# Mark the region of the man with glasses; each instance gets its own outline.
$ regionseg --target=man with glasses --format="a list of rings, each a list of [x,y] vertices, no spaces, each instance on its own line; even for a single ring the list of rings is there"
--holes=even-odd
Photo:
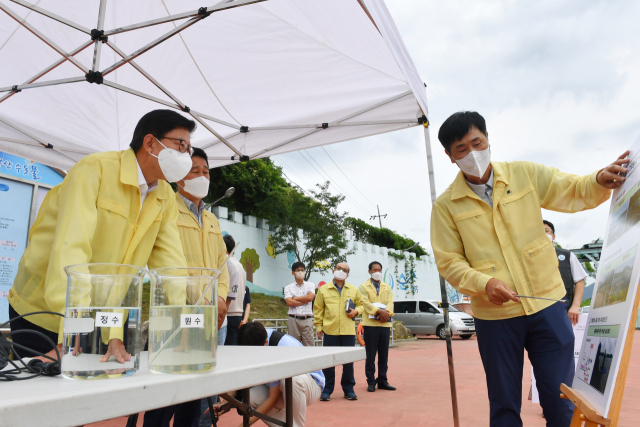
[[[43,202],[29,236],[29,242],[20,262],[14,283],[9,293],[9,318],[36,311],[64,312],[67,292],[67,279],[63,268],[69,265],[91,263],[120,263],[152,268],[187,266],[177,226],[178,210],[174,193],[167,181],[175,182],[184,178],[192,167],[190,137],[196,126],[194,122],[173,111],[167,110],[155,110],[143,116],[136,126],[129,150],[91,154],[80,160],[69,172],[63,182],[49,192]],[[39,314],[10,323],[12,330],[36,330],[57,344],[57,352],[62,353],[63,321],[61,317],[50,314]],[[56,359],[56,350],[47,339],[35,334],[15,334],[13,338],[14,342],[31,350],[19,352],[21,357],[32,357],[42,352]],[[103,361],[113,355],[121,364],[132,358],[125,348],[121,331],[111,334]]]
[[[364,311],[357,287],[346,282],[349,272],[349,266],[345,263],[338,263],[333,271],[334,279],[330,282],[319,288],[313,308],[314,320],[318,338],[323,340],[323,347],[336,346],[355,347],[355,317]],[[354,390],[355,383],[353,363],[343,364],[341,382],[345,398],[349,400],[358,400]],[[329,401],[335,385],[335,366],[323,370],[326,382],[320,398],[321,401]]]

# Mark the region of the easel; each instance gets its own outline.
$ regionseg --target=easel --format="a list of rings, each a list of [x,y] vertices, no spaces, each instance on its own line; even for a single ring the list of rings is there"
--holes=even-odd
[[[572,401],[575,405],[573,416],[571,422],[570,427],[593,427],[604,426],[617,427],[620,413],[623,395],[626,382],[634,335],[636,319],[635,315],[638,311],[640,296],[640,284],[634,302],[632,314],[619,368],[611,403],[608,418],[603,417],[585,398],[572,388],[562,384],[560,388],[561,392],[561,397]]]

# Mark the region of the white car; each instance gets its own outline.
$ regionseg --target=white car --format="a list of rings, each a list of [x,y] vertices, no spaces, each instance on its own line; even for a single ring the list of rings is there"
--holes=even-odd
[[[436,335],[441,339],[446,339],[446,333],[444,325],[444,315],[440,303],[434,300],[402,300],[398,301],[394,301],[394,320],[403,322],[413,335],[419,334]],[[470,339],[475,333],[475,325],[474,318],[468,314],[461,311],[449,304],[450,327],[452,335],[457,335],[464,339]]]

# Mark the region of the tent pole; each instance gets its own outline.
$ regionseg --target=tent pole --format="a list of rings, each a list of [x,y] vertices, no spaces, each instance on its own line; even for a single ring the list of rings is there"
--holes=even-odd
[[[31,25],[5,5],[0,2],[0,8],[6,13],[13,19],[53,49],[72,63],[86,74],[89,70],[85,67],[76,59],[74,57],[67,53],[55,43]]]
[[[245,156],[238,150],[234,146],[218,133],[201,118],[192,112],[188,112],[194,119],[208,130],[214,135],[229,148],[237,155],[240,157],[244,157]]]
[[[33,83],[18,85],[16,85],[14,90],[14,86],[11,86],[0,88],[0,92],[10,92],[17,90],[30,89],[40,87],[52,86],[56,85],[86,81],[85,76],[78,76],[80,77],[75,77],[48,81]]]
[[[456,384],[453,360],[451,336],[451,331],[449,321],[449,315],[447,291],[445,280],[440,274],[439,279],[444,317],[446,336],[447,355],[448,363],[452,406],[454,423],[454,427],[459,427],[459,419]],[[433,206],[436,200],[436,194],[433,163],[430,140],[430,135],[428,127],[424,127],[424,134],[427,158],[430,189],[431,201]]]
[[[97,71],[99,67],[101,55],[102,43],[103,45],[101,38],[97,38],[95,41],[94,52],[92,64],[92,71]],[[97,25],[96,30],[100,31],[104,29],[105,12],[107,0],[100,0],[99,13]]]
[[[54,69],[60,65],[68,59],[63,57],[61,58],[45,69],[32,77],[22,84],[28,84],[34,82]],[[70,53],[71,57],[75,55],[82,51],[92,44],[93,42],[89,40],[76,49]],[[0,97],[0,103],[7,99],[15,94],[15,92],[12,92]]]
[[[139,23],[113,29],[105,32],[104,35],[108,36],[138,29],[175,21],[178,20],[200,16],[200,9],[192,11],[185,12]],[[220,2],[215,5],[206,8],[205,14],[211,13],[227,9],[229,9],[265,1],[267,0],[240,0],[232,3],[228,2]]]
[[[9,0],[14,3],[18,4],[35,12],[48,17],[52,19],[89,35],[91,35],[91,31],[87,28],[74,22],[68,20],[28,2],[20,0]]]
[[[129,64],[132,66],[152,83],[168,96],[170,98],[182,109],[187,105],[183,103],[167,89],[135,62],[133,60]],[[205,119],[236,129],[240,129],[240,125],[235,125],[205,114],[191,110],[195,114]],[[107,41],[106,44],[120,56],[123,58],[127,55],[121,50],[111,41]]]
[[[396,124],[410,124],[414,125],[418,124],[417,119],[400,119],[396,120],[390,120],[368,121],[357,122],[339,123],[335,123],[332,125],[333,127],[340,126],[354,126],[373,125]],[[255,127],[251,127],[251,130],[259,131],[274,130],[300,129],[307,128],[315,128],[322,127],[322,124],[309,124],[307,125],[293,125],[273,126]]]
[[[408,90],[408,91],[387,99],[365,108],[350,114],[327,124],[328,127],[330,127],[379,107],[400,99],[413,93],[412,90]],[[251,160],[269,151],[275,149],[315,133],[323,129],[325,127],[320,127],[307,132],[258,152],[250,156]]]
[[[36,137],[30,133],[11,123],[1,118],[0,117],[0,122],[1,122],[21,133],[31,138],[39,143],[44,147],[49,149],[53,149],[53,150],[75,162],[77,161],[50,144],[46,144],[41,141]]]

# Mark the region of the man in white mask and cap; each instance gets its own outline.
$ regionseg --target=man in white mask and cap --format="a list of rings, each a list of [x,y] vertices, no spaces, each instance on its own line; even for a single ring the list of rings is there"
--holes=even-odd
[[[313,307],[314,321],[319,339],[323,339],[323,347],[335,346],[354,347],[355,343],[355,317],[364,311],[362,306],[361,297],[357,287],[345,281],[349,274],[349,267],[344,261],[337,264],[333,271],[333,280],[319,288]],[[341,386],[343,390],[345,398],[349,400],[358,400],[354,392],[355,380],[353,362],[342,366]],[[335,366],[323,370],[326,382],[320,398],[321,401],[329,401],[335,386]]]
[[[574,405],[568,400],[560,398],[560,383],[572,385],[574,366],[574,338],[571,323],[560,300],[567,293],[558,269],[558,259],[552,243],[541,226],[541,208],[568,213],[595,208],[610,198],[611,190],[620,186],[624,180],[628,151],[610,165],[587,176],[571,175],[550,167],[529,162],[492,162],[485,119],[476,112],[458,112],[449,117],[440,128],[438,136],[451,162],[458,165],[460,172],[454,181],[434,203],[431,218],[431,242],[439,273],[461,293],[471,296],[479,350],[485,371],[490,405],[490,426],[521,426],[522,378],[525,348],[533,367],[539,390],[541,403],[549,427],[569,427]]]

